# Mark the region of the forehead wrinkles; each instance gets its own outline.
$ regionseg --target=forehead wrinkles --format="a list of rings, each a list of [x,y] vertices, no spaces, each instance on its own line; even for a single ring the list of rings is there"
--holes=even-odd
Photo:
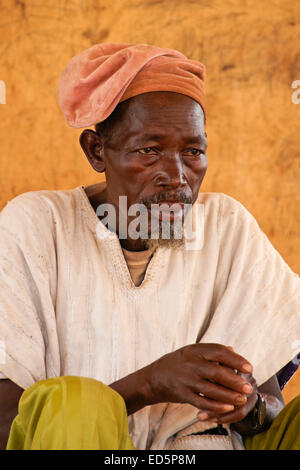
[[[129,134],[133,132],[145,132],[145,131],[153,133],[161,133],[162,128],[173,130],[170,132],[177,131],[190,129],[190,133],[202,131],[204,132],[204,116],[201,109],[196,108],[187,110],[186,107],[176,106],[171,107],[164,107],[140,110],[140,108],[136,114],[135,112],[129,113],[129,119],[125,119],[126,125],[126,134]]]
[[[197,103],[192,101],[190,102],[168,103],[162,104],[154,101],[154,102],[142,104],[138,103],[134,103],[131,109],[129,107],[128,112],[129,116],[134,118],[138,117],[142,119],[146,119],[149,120],[153,119],[157,120],[158,119],[162,120],[167,119],[178,120],[182,119],[183,116],[189,119],[198,119],[204,116],[201,106]]]
[[[115,124],[114,134],[114,138],[110,140],[109,146],[113,148],[122,146],[130,142],[132,137],[138,134],[149,133],[153,133],[158,129],[163,133],[167,134],[172,133],[184,132],[188,135],[203,133],[205,132],[204,114],[200,104],[190,98],[180,95],[175,94],[177,98],[164,100],[142,95],[132,98],[128,102],[121,103],[125,108],[122,114]]]

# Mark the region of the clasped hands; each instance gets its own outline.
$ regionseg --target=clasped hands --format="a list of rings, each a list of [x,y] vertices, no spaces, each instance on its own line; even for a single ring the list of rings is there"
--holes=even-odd
[[[183,347],[162,357],[145,368],[148,379],[148,403],[164,402],[189,403],[199,409],[198,418],[204,421],[211,421],[220,424],[229,424],[238,422],[244,419],[254,407],[257,399],[257,387],[256,382],[252,375],[253,367],[246,359],[234,352],[233,347],[209,343],[200,343]]]

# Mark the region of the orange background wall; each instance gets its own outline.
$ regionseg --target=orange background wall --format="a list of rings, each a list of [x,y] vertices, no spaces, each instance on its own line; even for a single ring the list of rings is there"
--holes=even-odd
[[[224,192],[241,201],[255,217],[275,247],[295,272],[300,273],[299,163],[300,105],[292,103],[292,82],[300,79],[299,27],[300,11],[300,0],[211,0],[110,0],[0,0],[0,79],[6,83],[6,104],[0,104],[0,209],[13,197],[25,191],[44,189],[66,189],[99,181],[102,177],[91,169],[78,144],[80,131],[67,127],[56,103],[56,88],[60,72],[72,56],[98,42],[140,42],[178,49],[191,58],[202,61],[207,67],[208,142],[208,171],[202,190]],[[300,372],[283,392],[287,401],[300,392]]]

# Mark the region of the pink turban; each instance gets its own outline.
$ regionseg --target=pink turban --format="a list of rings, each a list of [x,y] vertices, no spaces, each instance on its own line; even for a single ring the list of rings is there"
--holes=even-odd
[[[95,45],[72,58],[63,71],[60,77],[58,87],[58,103],[69,125],[78,128],[94,125],[106,119],[119,103],[131,97],[144,93],[154,91],[170,91],[180,93],[188,96],[199,102],[205,113],[204,94],[204,86],[205,66],[196,60],[189,60],[181,52],[171,49],[145,44],[128,44],[109,43]]]

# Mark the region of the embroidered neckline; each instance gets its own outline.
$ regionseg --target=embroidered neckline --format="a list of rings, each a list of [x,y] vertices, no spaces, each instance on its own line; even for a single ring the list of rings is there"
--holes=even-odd
[[[79,195],[82,203],[83,214],[87,223],[100,243],[106,244],[106,248],[105,252],[108,261],[113,270],[113,275],[118,276],[121,286],[125,289],[130,291],[134,295],[151,288],[155,287],[159,285],[160,275],[165,264],[165,257],[167,249],[162,247],[158,247],[153,254],[147,267],[143,281],[139,286],[135,285],[131,277],[130,272],[125,259],[120,242],[117,235],[106,228],[99,220],[92,206],[84,189],[84,186],[80,185],[75,189]],[[99,237],[99,233],[102,235]]]

